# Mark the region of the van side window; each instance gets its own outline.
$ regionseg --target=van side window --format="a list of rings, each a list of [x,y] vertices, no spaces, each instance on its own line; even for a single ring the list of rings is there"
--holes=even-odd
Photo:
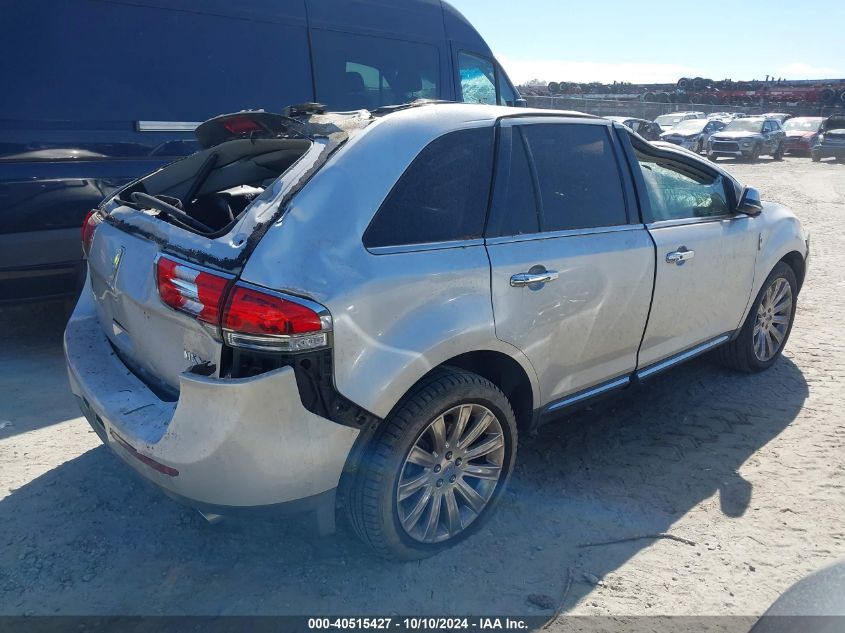
[[[365,232],[363,240],[367,248],[460,240],[481,238],[487,207],[492,170],[494,134],[493,128],[478,128],[449,133],[434,140],[420,152],[396,183]]]
[[[683,162],[648,154],[635,147],[635,153],[641,169],[651,209],[651,218],[646,221],[655,221],[710,217],[728,215],[730,208],[724,178],[695,168]]]
[[[491,61],[463,51],[458,53],[459,74],[461,85],[461,100],[468,103],[480,103],[493,105],[497,104],[495,67]]]
[[[317,100],[332,110],[340,111],[362,108],[375,109],[381,106],[406,103],[420,98],[440,98],[439,57],[437,48],[429,44],[317,29],[311,31],[313,62]]]
[[[521,126],[537,176],[541,227],[542,231],[574,230],[628,224],[621,178],[611,140],[606,126],[583,124],[538,124]]]
[[[505,106],[515,106],[516,96],[515,92],[508,82],[505,78],[501,70],[498,74],[499,86],[499,93],[498,104]]]

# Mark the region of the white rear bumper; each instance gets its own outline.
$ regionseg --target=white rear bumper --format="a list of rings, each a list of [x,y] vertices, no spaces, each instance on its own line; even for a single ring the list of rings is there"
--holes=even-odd
[[[119,360],[99,326],[90,292],[86,288],[68,324],[64,341],[71,387],[92,427],[125,462],[157,485],[189,502],[228,507],[245,507],[274,505],[311,497],[336,488],[346,460],[359,430],[334,423],[303,408],[292,367],[286,367],[254,377],[239,379],[220,379],[182,373],[178,402],[163,402]]]

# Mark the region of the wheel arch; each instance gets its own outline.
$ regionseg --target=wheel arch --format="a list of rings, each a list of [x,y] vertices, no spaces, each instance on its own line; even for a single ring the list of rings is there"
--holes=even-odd
[[[781,258],[778,263],[783,262],[790,266],[795,274],[799,291],[801,290],[806,273],[806,262],[804,257],[797,251],[793,250]]]

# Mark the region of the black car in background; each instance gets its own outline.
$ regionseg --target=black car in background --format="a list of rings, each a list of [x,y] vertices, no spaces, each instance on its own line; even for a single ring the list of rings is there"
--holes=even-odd
[[[824,158],[833,158],[836,160],[845,160],[845,115],[839,114],[828,117],[823,123],[816,138],[815,144],[811,150],[811,157],[814,162],[818,162]]]
[[[426,98],[517,105],[524,104],[478,32],[449,4],[427,0],[179,0],[123,0],[117,3],[88,0],[0,0],[0,57],[3,61],[3,97],[0,101],[0,302],[75,295],[77,275],[84,270],[79,231],[86,213],[117,187],[199,149],[192,134],[199,123],[221,113],[260,108],[276,112],[288,105],[319,101],[332,110],[369,109]]]
[[[639,118],[619,116],[607,116],[606,118],[620,123],[628,127],[648,141],[660,140],[660,135],[662,131],[659,125],[654,122]]]

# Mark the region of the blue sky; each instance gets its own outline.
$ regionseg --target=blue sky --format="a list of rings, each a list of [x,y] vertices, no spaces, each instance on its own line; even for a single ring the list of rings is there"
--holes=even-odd
[[[548,0],[448,0],[474,24],[517,84],[536,77],[547,81],[592,81],[675,82],[680,76],[702,76],[714,79],[763,79],[766,74],[794,79],[845,77],[845,0],[699,0],[665,0],[645,3],[621,0],[582,1]]]

